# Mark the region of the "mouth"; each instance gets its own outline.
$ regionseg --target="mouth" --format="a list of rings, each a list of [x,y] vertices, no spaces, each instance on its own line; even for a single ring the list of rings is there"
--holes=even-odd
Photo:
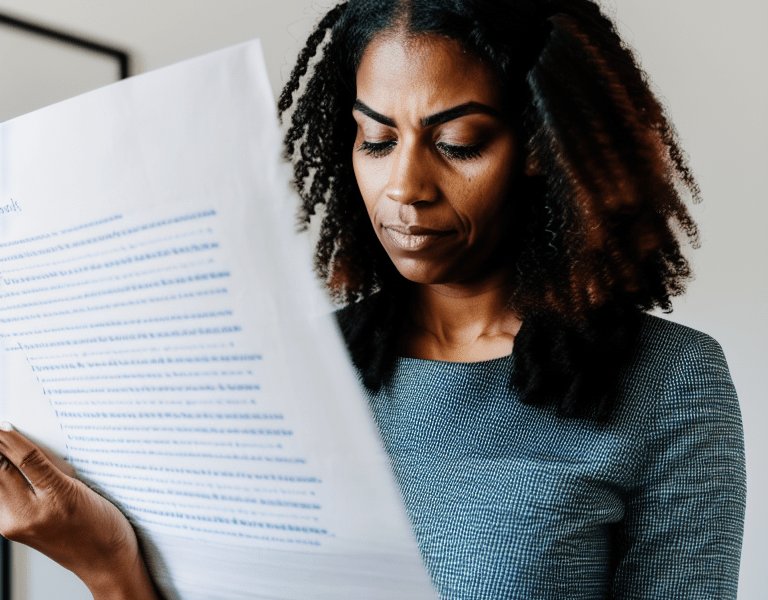
[[[425,248],[454,233],[452,230],[438,230],[415,226],[385,225],[382,228],[385,236],[398,247],[404,250],[420,250]]]

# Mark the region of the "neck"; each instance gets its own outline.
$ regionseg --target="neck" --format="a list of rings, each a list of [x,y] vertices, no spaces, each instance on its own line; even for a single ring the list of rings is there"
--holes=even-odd
[[[507,305],[509,290],[504,277],[496,276],[471,285],[416,284],[411,302],[410,327],[406,335],[403,351],[407,356],[458,362],[472,362],[496,358],[510,354],[515,336],[522,323]]]

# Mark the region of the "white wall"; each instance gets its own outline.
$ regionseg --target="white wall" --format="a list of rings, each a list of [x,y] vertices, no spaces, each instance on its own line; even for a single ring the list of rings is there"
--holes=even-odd
[[[91,37],[114,46],[124,47],[132,52],[137,60],[136,72],[145,72],[211,51],[257,37],[262,39],[271,84],[276,93],[287,78],[290,68],[303,40],[319,15],[334,4],[333,0],[142,0],[0,0],[0,10]],[[2,55],[0,61],[17,61],[19,57]],[[12,82],[1,81],[0,85],[7,88]]]
[[[748,457],[748,501],[739,600],[759,600],[768,588],[768,469],[764,466],[768,451],[766,391],[768,387],[768,261],[764,229],[768,220],[768,38],[768,4],[760,0],[604,0],[609,11],[615,12],[627,41],[635,47],[660,94],[666,99],[703,190],[704,204],[692,208],[703,233],[703,247],[693,253],[697,276],[685,300],[677,302],[672,318],[711,334],[723,345],[742,404]],[[273,89],[277,90],[288,75],[290,65],[319,11],[333,4],[331,0],[0,0],[0,8],[124,46],[136,54],[139,72],[155,68],[254,37],[262,37]],[[22,562],[31,562],[27,592],[18,591],[17,600],[76,599],[84,596],[62,585],[38,556],[18,554]],[[0,86],[14,86],[14,82],[2,80]],[[0,63],[11,58],[0,53]]]
[[[762,0],[735,0],[729,3],[712,0],[615,0],[617,15],[628,41],[639,51],[644,66],[668,104],[702,190],[704,201],[692,210],[702,229],[703,247],[692,253],[696,277],[686,297],[676,303],[672,319],[705,331],[717,339],[723,347],[741,403],[746,439],[748,487],[747,511],[740,580],[739,600],[766,599],[768,582],[768,437],[764,434],[768,419],[768,258],[765,229],[768,218],[768,38],[765,33],[768,22],[768,5]]]

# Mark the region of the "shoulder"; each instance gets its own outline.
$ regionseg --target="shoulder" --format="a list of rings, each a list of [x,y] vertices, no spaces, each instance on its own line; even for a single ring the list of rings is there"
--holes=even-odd
[[[635,455],[627,454],[632,471],[632,486],[627,496],[625,517],[618,530],[617,555],[621,557],[615,572],[614,589],[619,596],[646,594],[650,597],[667,597],[685,585],[690,597],[735,598],[746,493],[746,476],[742,425],[738,402],[722,351],[716,341],[704,333],[657,317],[646,316],[643,322],[634,360],[627,377],[618,429],[631,432],[639,450]]]
[[[634,350],[620,377],[614,422],[628,424],[645,438],[659,427],[668,427],[680,420],[726,421],[735,430],[740,428],[740,411],[736,394],[725,357],[719,343],[709,335],[686,326],[651,315],[643,315]]]
[[[741,437],[741,416],[736,393],[724,354],[718,342],[708,335],[694,329],[647,314],[643,319],[636,350],[622,380],[621,392],[624,418],[632,415],[644,422],[644,431],[654,439],[662,439],[661,430],[689,437],[697,432],[710,434],[716,429],[733,432],[734,440]]]
[[[717,341],[705,333],[657,316],[645,314],[642,318],[638,343],[638,349],[644,359],[649,360],[653,356],[662,363],[672,361],[681,354],[693,352],[703,355],[723,353]]]
[[[684,377],[694,371],[705,370],[714,371],[714,375],[730,379],[727,364],[721,347],[717,341],[705,333],[665,319],[651,315],[644,315],[642,321],[635,350],[628,368],[627,377],[631,379],[645,378],[653,381],[658,385],[668,385],[677,378]]]

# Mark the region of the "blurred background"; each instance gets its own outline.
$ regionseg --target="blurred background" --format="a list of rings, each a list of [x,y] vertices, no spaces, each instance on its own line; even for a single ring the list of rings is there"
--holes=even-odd
[[[705,202],[692,208],[702,230],[703,248],[690,252],[697,275],[686,297],[677,301],[671,319],[709,333],[722,344],[740,397],[745,429],[748,467],[748,500],[739,592],[739,600],[765,599],[768,582],[768,440],[765,430],[768,425],[768,254],[765,230],[768,225],[768,16],[768,4],[763,0],[603,0],[604,9],[614,17],[626,42],[636,50],[657,91],[668,106],[700,183]],[[0,122],[110,83],[120,78],[120,53],[128,56],[130,73],[135,75],[253,38],[261,38],[271,83],[276,96],[309,30],[333,0],[0,0]],[[14,544],[12,554],[12,600],[77,600],[91,598],[86,589],[75,577],[36,553]],[[18,19],[102,46],[97,50],[18,28]]]

